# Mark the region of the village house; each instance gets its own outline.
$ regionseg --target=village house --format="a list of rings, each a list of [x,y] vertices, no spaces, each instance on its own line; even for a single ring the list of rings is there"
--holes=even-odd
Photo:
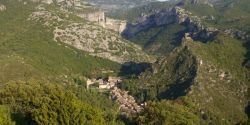
[[[91,85],[96,84],[98,84],[98,89],[109,89],[113,88],[116,84],[121,82],[121,78],[119,77],[108,77],[108,79],[87,79],[87,89],[89,89]]]

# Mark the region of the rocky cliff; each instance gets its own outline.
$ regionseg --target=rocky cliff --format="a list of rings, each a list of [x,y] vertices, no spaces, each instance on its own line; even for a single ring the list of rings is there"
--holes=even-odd
[[[47,4],[51,4],[54,3],[60,5],[62,9],[66,10],[64,11],[69,11],[69,9],[74,10],[74,13],[80,17],[92,22],[93,22],[105,28],[113,30],[119,33],[122,33],[125,29],[127,24],[125,20],[118,20],[106,17],[105,14],[105,12],[95,8],[92,6],[85,5],[87,4],[78,0],[54,0],[56,1],[48,0],[41,0],[43,1],[37,0],[31,0],[34,2],[39,2]],[[82,11],[83,8],[87,9],[91,9],[88,11]]]
[[[94,22],[99,25],[103,27],[104,28],[110,29],[115,31],[119,33],[122,33],[126,28],[127,23],[126,22],[125,20],[120,20],[109,18],[105,16],[105,12],[103,11],[97,11],[95,12],[86,13],[82,13],[76,14],[79,16],[89,21]]]
[[[47,8],[44,4],[40,4],[36,9],[36,11],[31,14],[28,19],[30,21],[35,21],[41,23],[45,26],[53,30],[54,40],[58,42],[61,46],[61,42],[71,46],[89,53],[91,55],[100,57],[105,58],[119,63],[130,62],[128,61],[139,62],[150,62],[154,60],[152,56],[150,56],[144,52],[142,50],[140,47],[122,38],[119,33],[109,29],[115,28],[117,31],[121,30],[119,24],[118,26],[112,22],[116,22],[116,20],[108,19],[107,20],[103,12],[96,12],[88,14],[85,14],[85,20],[79,17],[79,15],[71,11],[66,9],[59,4],[58,8],[54,9]],[[79,8],[83,13],[87,13],[85,12],[90,8]],[[58,12],[57,9],[59,9],[63,10]]]
[[[168,55],[165,56],[152,65],[152,68],[141,74],[138,78],[126,83],[128,87],[126,88],[136,96],[139,101],[152,100],[160,100],[164,99],[173,100],[184,99],[192,103],[196,113],[201,118],[201,125],[207,125],[211,124],[220,125],[229,125],[236,124],[241,121],[245,121],[248,117],[245,113],[245,108],[247,105],[247,97],[249,72],[240,65],[242,60],[240,56],[244,56],[243,48],[239,44],[237,40],[232,39],[229,37],[221,37],[217,40],[229,39],[225,42],[221,43],[212,43],[210,46],[205,43],[194,41],[189,37],[185,37],[181,46]],[[233,59],[229,59],[231,55],[235,55]],[[230,48],[236,49],[234,51]],[[225,63],[231,63],[228,65]],[[218,58],[217,54],[220,55]],[[226,54],[221,54],[226,52]]]
[[[152,27],[156,27],[165,25],[176,24],[181,24],[186,26],[187,27],[187,31],[186,32],[190,33],[190,36],[194,39],[200,39],[209,40],[213,38],[218,33],[218,29],[211,27],[207,27],[203,25],[202,26],[201,20],[199,17],[195,16],[191,13],[180,7],[176,6],[176,7],[168,9],[164,9],[159,11],[154,14],[141,17],[136,24],[128,24],[128,25],[127,29],[123,32],[123,35],[128,38],[131,37],[141,31],[148,29]]]
[[[239,45],[238,40],[234,40],[229,37],[223,37],[219,36],[218,40],[223,40],[226,38],[228,38],[228,41],[224,42],[224,46],[219,45],[221,44],[215,43],[211,44],[209,47],[202,43],[197,43],[191,39],[185,41],[185,45],[189,47],[189,49],[196,57],[198,64],[197,70],[197,74],[187,94],[187,97],[197,106],[199,114],[202,119],[202,124],[235,124],[240,121],[244,121],[247,117],[245,113],[245,108],[247,105],[247,90],[248,92],[247,79],[249,79],[241,74],[249,75],[249,73],[244,67],[240,66],[240,61],[235,60],[243,60],[236,56],[233,60],[221,59],[224,58],[230,58],[230,56],[236,54],[236,55],[242,53],[236,50],[244,49]],[[228,49],[229,45],[230,46],[236,49],[234,50]],[[230,66],[228,67],[225,63],[230,61]],[[220,55],[220,57],[216,57],[216,54]],[[216,47],[220,47],[220,49],[215,49]],[[227,54],[222,55],[225,51]],[[236,68],[230,68],[232,67],[238,67]]]

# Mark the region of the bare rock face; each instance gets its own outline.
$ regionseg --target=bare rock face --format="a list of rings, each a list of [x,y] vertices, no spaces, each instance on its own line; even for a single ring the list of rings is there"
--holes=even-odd
[[[138,33],[139,32],[149,28],[153,26],[159,26],[173,24],[181,24],[185,23],[188,29],[188,33],[190,33],[190,36],[195,39],[199,39],[201,38],[206,40],[209,41],[209,40],[214,38],[218,33],[218,29],[211,27],[206,27],[202,25],[201,21],[202,19],[196,16],[192,16],[194,15],[190,12],[180,7],[176,6],[176,7],[168,9],[164,9],[160,11],[155,13],[156,14],[149,15],[146,17],[144,17],[135,24],[129,24],[128,23],[127,28],[123,33],[123,35],[128,38],[132,37]]]
[[[117,62],[122,63],[130,61],[133,61],[138,62],[138,56],[139,58],[140,56],[140,60],[144,60],[147,61],[149,57],[140,50],[142,49],[135,45],[125,41],[117,34],[108,30],[106,30],[98,26],[93,25],[89,24],[81,24],[75,23],[65,27],[65,29],[61,27],[56,28],[54,32],[55,38],[54,38],[56,41],[59,40],[67,44],[84,51],[88,52],[92,55],[108,59]],[[131,51],[127,51],[128,48]],[[142,56],[144,59],[141,58]]]
[[[191,22],[190,13],[181,8],[176,6],[177,7],[166,9],[162,9],[162,10],[151,15],[145,16],[138,20],[138,23],[134,24],[130,24],[128,25],[126,30],[124,31],[124,35],[128,37],[130,37],[139,32],[145,29],[147,29],[153,26],[158,26],[171,24],[176,23],[180,24],[186,22]]]
[[[46,4],[52,4],[53,2],[53,0],[43,0],[42,2]]]
[[[102,13],[97,13],[96,16],[88,17],[93,21],[74,22],[74,20],[68,19],[66,15],[69,14],[65,10],[65,18],[58,16],[58,13],[52,10],[47,10],[42,6],[38,6],[37,11],[32,13],[27,20],[39,22],[48,27],[54,27],[54,40],[60,44],[59,41],[83,51],[87,52],[91,55],[111,60],[119,63],[130,62],[130,61],[137,62],[152,62],[155,60],[151,56],[143,52],[140,47],[122,38],[118,33],[108,29],[113,28],[110,25],[109,28],[102,28],[109,25],[105,24],[103,27],[92,22],[98,21],[102,21],[105,17]]]
[[[0,4],[0,12],[3,11],[7,10],[6,9],[6,6],[2,4]]]
[[[83,18],[89,21],[94,22],[103,27],[104,28],[110,29],[115,31],[121,33],[126,29],[126,25],[127,25],[126,21],[122,20],[120,20],[109,18],[106,17],[104,12],[102,11],[98,11],[96,12],[88,13],[84,13],[78,14],[78,16]]]
[[[86,12],[82,11],[77,13],[76,15],[87,20],[96,24],[104,28],[113,30],[114,31],[121,33],[126,29],[127,22],[124,20],[120,20],[109,18],[105,16],[105,12],[104,11],[94,10],[90,12]],[[50,4],[55,3],[59,5],[67,11],[69,11],[65,8],[74,8],[76,9],[83,8],[86,6],[80,3],[82,2],[79,0],[32,0],[30,1],[36,2],[40,2],[46,4]]]

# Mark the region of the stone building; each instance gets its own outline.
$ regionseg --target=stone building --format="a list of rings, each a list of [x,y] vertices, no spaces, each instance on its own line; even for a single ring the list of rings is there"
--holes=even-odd
[[[106,80],[102,79],[87,79],[87,89],[89,89],[91,85],[96,84],[94,83],[98,84],[98,88],[101,89],[109,89],[113,88],[116,84],[121,82],[121,78],[117,77],[110,77]]]

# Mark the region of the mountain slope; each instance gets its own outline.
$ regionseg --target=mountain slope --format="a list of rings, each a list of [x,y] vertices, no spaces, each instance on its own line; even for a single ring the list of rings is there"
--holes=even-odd
[[[152,58],[141,50],[141,48],[130,42],[125,40],[116,32],[101,27],[94,23],[97,22],[90,22],[73,14],[70,10],[59,11],[57,10],[63,9],[59,6],[49,5],[42,5],[37,7],[35,11],[29,16],[28,20],[29,20],[41,23],[49,28],[53,29],[54,36],[54,40],[58,42],[62,42],[81,50],[88,52],[92,55],[100,57],[109,59],[113,61],[121,63],[130,61],[139,62],[149,62]],[[85,9],[78,8],[78,11],[83,11],[84,14]],[[100,18],[98,17],[92,17],[95,18]],[[74,10],[74,6],[72,9]]]
[[[217,1],[202,1],[197,0],[196,2],[188,1],[183,0],[178,3],[170,2],[166,2],[163,4],[153,4],[156,6],[150,6],[148,11],[142,12],[138,10],[136,13],[128,13],[127,17],[134,17],[134,21],[128,25],[127,30],[123,32],[124,37],[142,46],[146,50],[153,53],[160,54],[164,54],[169,52],[173,50],[173,48],[178,47],[181,40],[185,33],[189,33],[193,39],[205,42],[212,41],[218,33],[222,34],[226,34],[239,39],[246,40],[249,36],[249,19],[249,6],[248,1],[244,0],[236,1],[225,1],[221,0]],[[168,33],[163,32],[167,30],[172,37],[169,37]],[[148,6],[143,6],[142,9],[143,11]],[[168,44],[173,42],[172,46]],[[141,14],[137,14],[137,12],[141,12]],[[161,51],[163,50],[171,50],[169,51]],[[161,9],[163,5],[165,8]],[[130,11],[136,10],[135,8]],[[132,15],[136,14],[137,17]]]
[[[28,20],[29,16],[38,8],[34,8],[40,4],[27,1],[22,1],[8,0],[10,1],[0,0],[1,4],[5,5],[7,9],[4,11],[0,12],[0,37],[0,49],[1,53],[0,57],[1,59],[0,63],[1,65],[0,70],[1,78],[0,76],[1,81],[16,80],[23,80],[32,78],[45,79],[59,79],[64,79],[63,75],[68,75],[70,76],[74,74],[82,75],[86,76],[101,75],[103,71],[110,71],[119,72],[120,65],[114,62],[101,58],[92,56],[87,53],[70,46],[59,41],[58,42],[54,41],[53,27],[47,27],[42,23],[34,21]],[[120,46],[128,51],[133,50],[134,46],[129,44],[122,41],[119,46],[115,44],[112,46],[116,47]],[[75,16],[69,14],[70,16],[69,18],[71,22],[78,22],[75,20],[86,22]],[[122,39],[116,35],[115,39]],[[114,34],[111,30],[106,32]],[[51,5],[50,8],[54,9],[53,5]],[[62,13],[63,11],[56,10]],[[92,25],[96,27],[98,26]],[[55,21],[52,22],[56,23]]]
[[[235,124],[241,121],[245,121],[248,117],[245,113],[245,108],[247,105],[247,94],[250,77],[250,72],[240,64],[244,59],[244,55],[247,51],[237,39],[233,39],[227,36],[220,36],[214,42],[207,44],[193,40],[187,37],[182,46],[163,58],[159,59],[156,63],[152,65],[152,68],[142,74],[136,79],[124,82],[121,87],[129,91],[139,99],[137,101],[170,99],[173,100],[183,98],[193,103],[197,113],[201,120],[201,124]]]
[[[70,11],[72,10],[67,10],[63,4],[45,4],[28,1],[30,0],[16,1],[12,0],[8,1],[1,0],[0,2],[7,8],[5,11],[0,12],[1,17],[0,20],[1,31],[0,35],[1,43],[1,78],[2,81],[34,77],[39,78],[42,76],[49,76],[54,79],[52,75],[57,75],[59,76],[73,74],[82,74],[86,76],[101,74],[102,71],[113,71],[118,72],[120,65],[112,61],[115,61],[120,63],[130,61],[148,61],[153,58],[145,53],[137,46],[121,38],[116,32],[102,28],[94,23],[89,22],[77,16]],[[92,8],[86,7],[88,8],[80,8],[83,13]],[[109,61],[107,59],[113,60]]]
[[[104,0],[106,1],[102,0],[84,0],[87,2],[93,5],[97,6],[102,9],[109,11],[124,10],[128,9],[129,8],[135,7],[140,5],[144,5],[154,1],[157,1],[155,0]]]

